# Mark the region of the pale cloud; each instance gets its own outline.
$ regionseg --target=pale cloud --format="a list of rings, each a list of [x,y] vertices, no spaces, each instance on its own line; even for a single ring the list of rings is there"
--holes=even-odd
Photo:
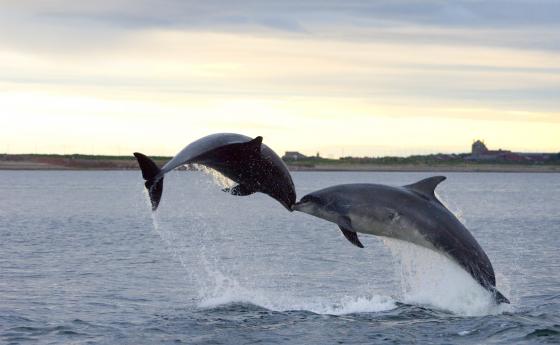
[[[167,92],[195,94],[309,97],[335,97],[364,98],[383,103],[397,102],[405,98],[411,101],[436,100],[442,105],[467,102],[472,105],[495,105],[546,110],[552,110],[560,104],[560,99],[552,94],[560,88],[559,54],[552,52],[454,45],[410,44],[378,42],[362,42],[276,37],[256,37],[236,34],[153,30],[128,35],[121,45],[97,52],[64,56],[47,54],[37,55],[8,50],[0,54],[0,69],[5,81],[70,85],[75,84],[102,86],[108,88],[137,88],[156,93]],[[539,104],[529,104],[519,94],[526,94],[530,99],[539,98]]]
[[[60,51],[63,47],[85,49],[109,44],[131,31],[156,30],[175,30],[229,32],[257,35],[301,35],[315,38],[337,36],[346,40],[374,39],[396,41],[453,44],[459,38],[477,45],[492,45],[534,49],[560,49],[558,29],[560,25],[560,2],[553,0],[465,0],[449,1],[433,0],[321,1],[317,0],[297,1],[205,1],[165,0],[100,0],[86,3],[67,0],[34,1],[6,0],[0,4],[3,36],[3,40],[29,49],[57,47]]]

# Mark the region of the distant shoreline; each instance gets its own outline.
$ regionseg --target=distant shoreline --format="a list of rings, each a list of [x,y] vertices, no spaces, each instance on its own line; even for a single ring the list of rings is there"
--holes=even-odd
[[[289,166],[290,171],[312,171],[335,172],[340,171],[363,172],[485,172],[508,173],[560,173],[560,166],[548,165],[522,165],[478,164],[469,164],[459,166],[455,165],[403,165],[395,164],[379,165],[338,165],[334,166],[322,165],[311,167]]]
[[[505,173],[509,172],[532,173],[560,173],[560,165],[544,164],[508,164],[486,163],[475,163],[469,162],[448,164],[444,163],[432,164],[398,164],[392,163],[376,164],[334,163],[296,164],[292,162],[287,162],[290,171],[310,171],[333,172],[349,171],[356,172],[488,172]],[[99,170],[138,170],[137,161],[132,157],[105,156],[65,155],[0,155],[0,170],[35,170],[39,171],[48,170],[94,171]],[[155,160],[158,165],[162,165],[172,157],[157,157]]]

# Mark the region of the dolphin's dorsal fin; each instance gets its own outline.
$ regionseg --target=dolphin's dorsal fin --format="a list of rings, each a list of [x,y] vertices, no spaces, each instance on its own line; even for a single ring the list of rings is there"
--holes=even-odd
[[[253,139],[247,142],[246,145],[252,149],[256,151],[260,151],[262,143],[263,138],[262,136],[258,136]]]
[[[436,186],[447,178],[444,176],[435,176],[433,177],[427,178],[412,184],[404,186],[404,188],[408,189],[417,193],[431,200],[437,200],[434,193]]]

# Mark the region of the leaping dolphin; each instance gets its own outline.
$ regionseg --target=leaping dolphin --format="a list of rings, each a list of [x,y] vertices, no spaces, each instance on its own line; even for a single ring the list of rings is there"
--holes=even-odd
[[[508,299],[496,289],[496,280],[492,265],[485,252],[466,228],[437,198],[434,193],[436,186],[445,179],[443,175],[422,180],[414,184],[398,187],[376,184],[351,184],[337,185],[308,194],[294,205],[293,209],[336,223],[346,238],[353,244],[363,249],[363,246],[357,237],[357,232],[393,238],[413,243],[441,253],[458,263],[464,269],[483,287],[492,293],[497,303],[509,303]]]
[[[192,163],[201,164],[216,170],[238,184],[234,187],[223,190],[235,195],[245,196],[258,192],[265,193],[278,201],[290,211],[296,200],[296,195],[293,181],[285,163],[279,158],[277,154],[262,142],[262,137],[251,138],[240,134],[230,133],[217,133],[200,138],[187,146],[160,169],[149,157],[137,152],[133,153],[141,168],[146,188],[148,189],[152,206],[152,210],[156,210],[159,204],[163,189],[163,178],[166,173],[182,165]]]

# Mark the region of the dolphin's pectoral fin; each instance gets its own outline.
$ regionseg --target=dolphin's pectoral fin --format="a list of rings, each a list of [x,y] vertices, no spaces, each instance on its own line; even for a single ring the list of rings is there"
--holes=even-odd
[[[235,186],[230,188],[226,188],[222,189],[222,191],[238,196],[245,196],[250,195],[256,192],[256,191],[242,184],[239,184]]]
[[[364,248],[363,244],[360,241],[356,232],[349,230],[339,225],[339,227],[343,234],[345,238],[349,240],[352,244],[360,248]]]

